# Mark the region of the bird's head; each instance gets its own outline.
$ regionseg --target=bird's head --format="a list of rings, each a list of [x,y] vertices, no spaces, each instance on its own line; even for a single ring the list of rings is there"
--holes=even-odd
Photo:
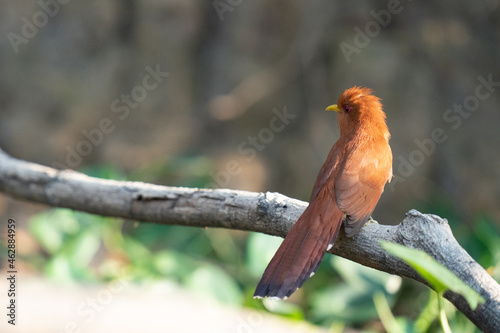
[[[373,95],[371,89],[364,87],[355,87],[346,90],[339,98],[337,103],[326,108],[327,111],[337,111],[340,130],[342,135],[349,132],[365,128],[373,132],[378,129],[388,140],[389,132],[385,120],[386,116],[384,112],[379,98]]]

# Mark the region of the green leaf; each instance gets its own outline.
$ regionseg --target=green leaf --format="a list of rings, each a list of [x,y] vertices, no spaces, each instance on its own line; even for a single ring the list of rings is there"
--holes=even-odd
[[[322,289],[314,293],[311,298],[311,310],[315,319],[323,324],[329,323],[332,321],[338,321],[352,323],[360,323],[377,317],[377,313],[372,301],[365,292],[350,287],[348,284],[341,283],[331,287]]]
[[[63,248],[66,247],[68,255],[72,260],[72,266],[79,269],[86,269],[90,265],[100,246],[100,236],[98,232],[90,228],[79,232],[72,240],[67,242]]]
[[[139,264],[143,265],[147,262],[149,263],[152,258],[152,254],[150,250],[140,242],[133,238],[125,235],[123,242],[123,248],[128,257],[132,262],[134,264]]]
[[[76,234],[80,228],[78,222],[75,218],[74,213],[68,209],[55,209],[37,214],[30,219],[30,231],[43,247],[51,254],[56,254],[63,246],[66,235]]]
[[[283,239],[279,237],[267,235],[260,233],[250,233],[247,244],[247,263],[248,271],[252,273],[256,278],[260,278],[268,264],[283,241]]]
[[[396,299],[395,294],[399,289],[401,282],[401,278],[363,266],[353,262],[337,256],[331,256],[329,261],[334,269],[342,277],[343,282],[336,283],[330,287],[319,289],[313,292],[311,299],[311,311],[315,319],[325,324],[329,324],[332,320],[336,321],[354,323],[361,323],[367,320],[377,318],[377,312],[373,302],[373,294],[377,292],[382,292],[391,306],[395,303]]]
[[[53,279],[59,283],[64,284],[71,284],[74,280],[71,266],[71,262],[65,257],[60,255],[56,255],[49,260],[45,268],[45,274],[49,276]]]
[[[438,310],[436,305],[437,303],[437,298],[441,296],[434,292],[430,292],[429,297],[427,303],[415,321],[414,326],[416,333],[424,332],[428,332],[431,326],[434,321],[438,316]]]
[[[383,292],[378,291],[373,294],[373,300],[378,314],[382,324],[388,333],[398,333],[403,332],[402,326],[398,322],[392,313],[391,308]],[[408,326],[408,323],[406,321],[405,326]]]
[[[215,299],[223,303],[233,305],[240,305],[242,300],[242,293],[238,285],[234,279],[224,271],[216,266],[207,264],[195,270],[187,280],[186,284],[188,288],[197,294],[210,299]]]
[[[378,290],[382,290],[386,294],[395,294],[400,288],[402,280],[400,277],[388,274],[372,268],[364,266],[349,260],[336,256],[331,256],[330,261],[331,265],[342,278],[350,287],[365,293],[371,303],[373,293]]]
[[[439,294],[444,293],[448,289],[465,297],[470,306],[473,310],[477,307],[478,303],[483,303],[485,302],[484,298],[466,284],[457,276],[447,268],[438,262],[426,253],[420,250],[410,248],[394,243],[381,241],[380,244],[389,253],[403,260],[415,269],[422,277],[428,281]]]
[[[174,251],[167,250],[163,250],[153,255],[153,264],[156,269],[162,278],[182,280],[187,279],[192,273],[199,265],[197,262],[190,257],[178,252]]]

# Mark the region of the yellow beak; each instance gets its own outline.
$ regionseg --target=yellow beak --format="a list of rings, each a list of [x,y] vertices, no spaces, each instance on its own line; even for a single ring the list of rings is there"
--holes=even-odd
[[[325,111],[334,111],[338,112],[340,111],[337,105],[335,104],[333,105],[331,105],[327,107]]]

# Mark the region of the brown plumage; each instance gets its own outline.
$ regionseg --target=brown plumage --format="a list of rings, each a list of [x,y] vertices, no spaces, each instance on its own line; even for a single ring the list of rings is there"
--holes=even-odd
[[[345,232],[348,237],[355,236],[370,217],[382,193],[386,182],[392,178],[392,153],[388,142],[390,135],[379,98],[373,95],[371,89],[360,87],[353,87],[345,91],[338,99],[338,104],[326,108],[338,112],[338,121],[340,129],[340,137],[331,150],[317,177],[311,196],[309,205],[288,234],[266,269],[256,289],[254,297],[259,298],[267,296],[281,298],[287,298],[297,289],[316,271],[325,253],[335,241],[345,214]]]

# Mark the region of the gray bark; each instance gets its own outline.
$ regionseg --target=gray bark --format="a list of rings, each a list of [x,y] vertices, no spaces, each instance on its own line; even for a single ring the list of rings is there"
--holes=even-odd
[[[46,204],[53,207],[65,207],[94,214],[166,224],[172,224],[197,227],[218,227],[258,232],[284,237],[306,207],[308,203],[286,197],[278,193],[260,193],[221,189],[217,190],[160,186],[138,182],[129,182],[97,179],[69,170],[62,171],[12,158],[0,150],[0,191],[15,197]],[[330,252],[366,266],[428,284],[417,272],[400,260],[390,255],[380,247],[379,241],[384,240],[423,250],[449,269],[486,299],[486,304],[481,304],[473,311],[462,296],[451,292],[444,293],[446,297],[478,327],[485,332],[500,332],[500,286],[456,241],[446,220],[434,215],[426,215],[412,209],[399,225],[392,226],[375,223],[367,224],[357,236],[348,239],[342,231]]]

